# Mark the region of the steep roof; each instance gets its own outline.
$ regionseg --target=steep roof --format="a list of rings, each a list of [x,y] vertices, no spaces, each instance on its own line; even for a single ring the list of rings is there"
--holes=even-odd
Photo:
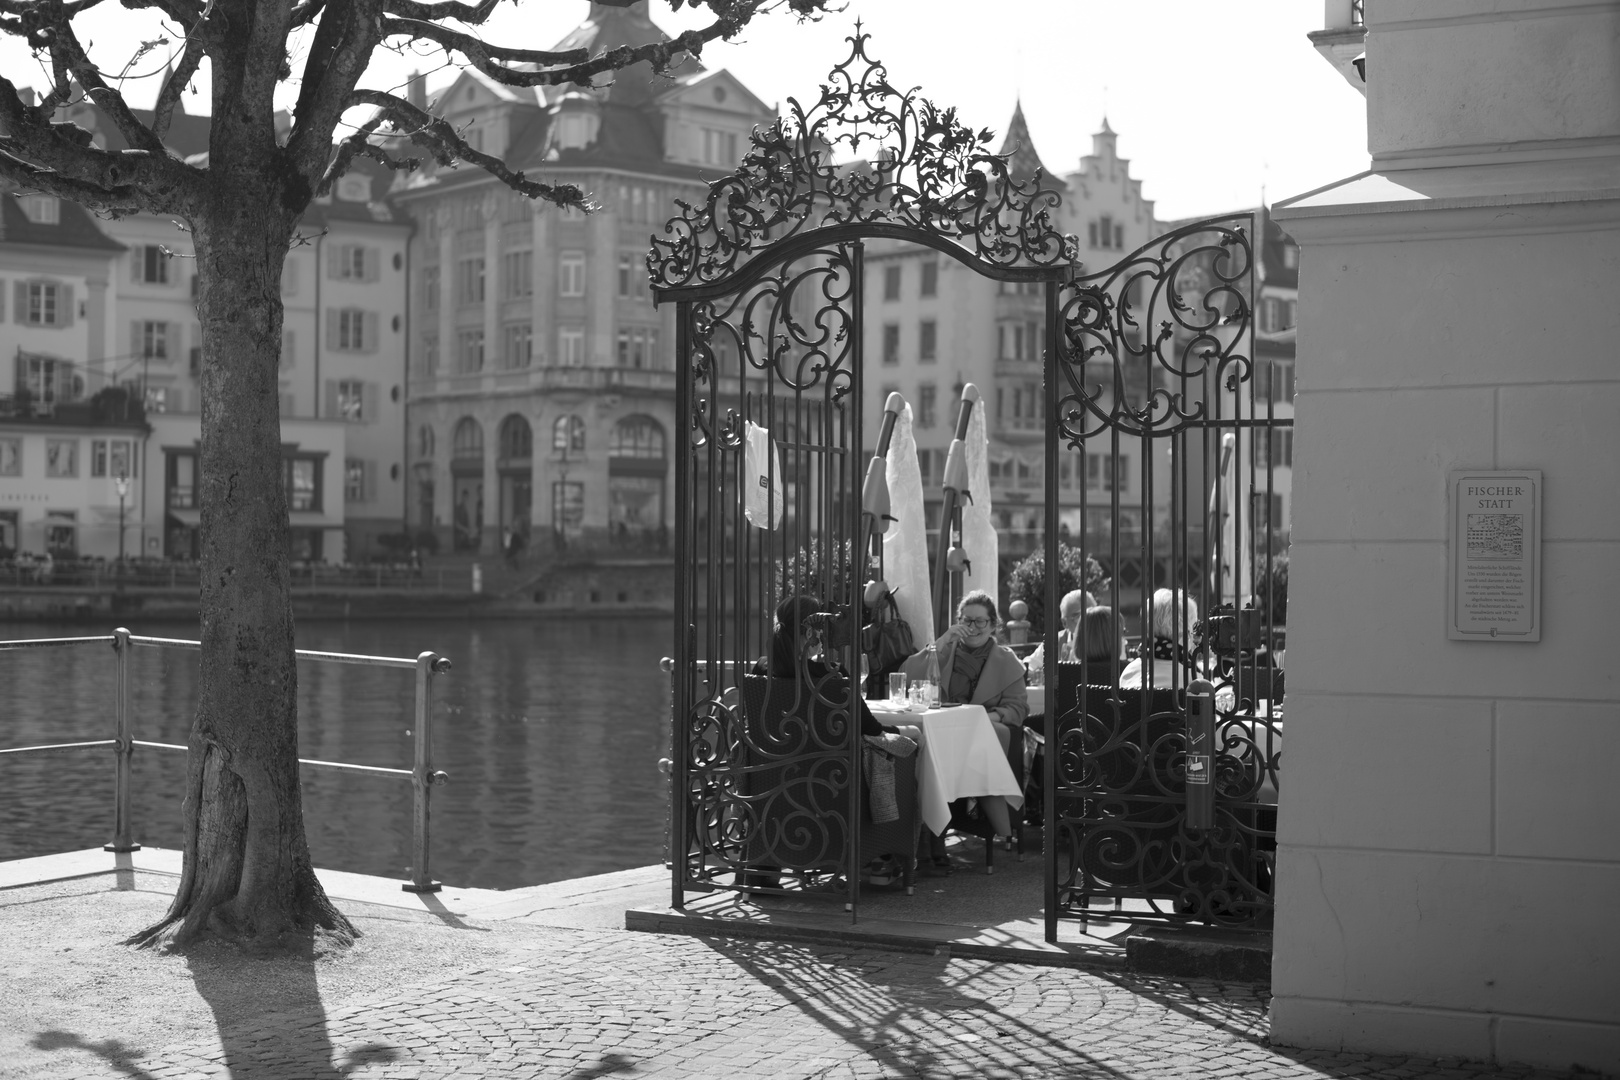
[[[1035,147],[1020,101],[1018,100],[998,153],[1002,155],[1010,155],[1013,176],[1020,180],[1029,179],[1038,169],[1047,180],[1061,189],[1066,188],[1061,179],[1044,166]]]
[[[90,213],[75,203],[59,199],[59,221],[55,224],[42,224],[31,221],[24,213],[15,192],[0,193],[0,241],[9,244],[34,244],[52,247],[71,247],[110,253],[124,250],[126,246],[104,234]]]

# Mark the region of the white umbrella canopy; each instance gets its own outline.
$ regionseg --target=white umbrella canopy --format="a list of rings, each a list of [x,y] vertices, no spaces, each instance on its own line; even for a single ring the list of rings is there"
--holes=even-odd
[[[894,595],[900,616],[910,625],[914,641],[919,647],[935,638],[929,575],[924,495],[913,428],[912,409],[902,400],[886,460],[886,477],[889,490],[891,522],[883,538],[883,559],[885,579]]]
[[[999,595],[999,540],[992,518],[992,502],[988,466],[988,434],[982,397],[970,415],[966,444],[969,501],[964,505],[962,515],[962,546],[969,563],[963,578],[963,595],[980,589],[992,597]],[[968,384],[963,393],[967,395],[973,384]]]

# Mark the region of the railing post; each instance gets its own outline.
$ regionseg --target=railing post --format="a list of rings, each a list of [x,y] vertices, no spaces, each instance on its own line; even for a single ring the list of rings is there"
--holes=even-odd
[[[665,781],[668,800],[668,812],[665,817],[664,828],[664,865],[668,868],[674,865],[674,852],[672,843],[673,829],[673,816],[677,811],[674,787],[672,779],[675,736],[674,730],[675,718],[673,677],[674,661],[673,657],[662,657],[660,663],[660,668],[665,677],[665,700],[668,704],[666,716],[668,721],[667,732],[667,755],[659,760],[658,767]]]
[[[414,758],[412,775],[414,824],[412,880],[402,885],[402,890],[417,893],[438,892],[442,886],[431,878],[429,861],[430,833],[430,801],[431,787],[448,779],[447,774],[432,771],[431,763],[432,710],[431,689],[433,676],[449,672],[451,661],[426,650],[417,657],[415,673],[415,697]]]
[[[129,684],[128,661],[130,650],[130,630],[121,627],[114,630],[112,644],[117,656],[115,715],[117,729],[115,739],[115,826],[113,840],[103,848],[108,852],[125,853],[140,850],[140,845],[133,841],[131,816],[133,733],[129,704]]]

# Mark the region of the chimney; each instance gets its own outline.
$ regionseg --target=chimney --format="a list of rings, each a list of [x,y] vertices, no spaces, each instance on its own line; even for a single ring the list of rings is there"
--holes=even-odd
[[[412,72],[407,84],[407,99],[408,103],[423,111],[427,110],[427,100],[425,78],[420,72]]]

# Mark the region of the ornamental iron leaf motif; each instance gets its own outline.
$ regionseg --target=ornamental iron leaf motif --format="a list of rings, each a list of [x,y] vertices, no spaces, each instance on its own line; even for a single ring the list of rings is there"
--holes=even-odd
[[[854,225],[884,225],[912,230],[961,249],[966,256],[987,268],[1051,267],[1072,263],[1077,257],[1076,240],[1059,232],[1049,213],[1061,203],[1059,192],[1043,186],[1040,172],[1022,181],[1013,176],[1010,158],[990,151],[991,131],[973,132],[961,123],[954,108],[939,108],[914,89],[902,94],[890,83],[885,66],[867,56],[865,35],[857,24],[849,57],[833,68],[817,102],[808,109],[790,97],[790,114],[751,134],[751,149],[735,172],[710,184],[707,198],[700,207],[678,200],[681,213],[666,223],[665,238],[654,237],[647,263],[653,287],[666,289],[718,284],[786,240],[821,228]],[[864,149],[874,151],[869,159],[839,166],[833,159],[841,146],[858,158]]]

